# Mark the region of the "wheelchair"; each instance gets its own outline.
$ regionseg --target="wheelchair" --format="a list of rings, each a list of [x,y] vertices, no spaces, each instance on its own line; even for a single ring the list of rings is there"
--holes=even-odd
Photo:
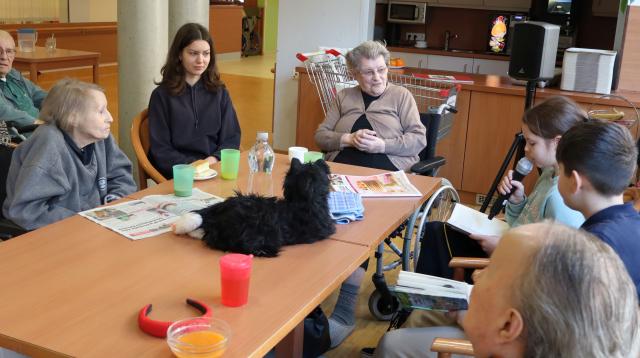
[[[6,196],[6,182],[11,162],[12,154],[19,143],[26,139],[25,134],[34,130],[35,126],[18,127],[13,123],[0,120],[0,242],[8,240],[27,232],[26,230],[3,217],[1,208]]]
[[[391,320],[400,307],[398,300],[390,291],[383,272],[394,270],[399,266],[406,271],[414,271],[419,258],[421,240],[424,235],[424,225],[430,221],[446,221],[450,215],[456,203],[460,201],[459,196],[453,185],[443,178],[441,185],[421,207],[420,209],[415,211],[411,217],[390,235],[378,246],[374,255],[376,259],[376,270],[372,277],[375,288],[368,300],[369,311],[376,319],[387,321]],[[416,175],[436,176],[439,168],[445,164],[446,160],[442,157],[435,156],[435,148],[438,140],[447,135],[450,130],[455,112],[455,107],[448,107],[445,113],[421,113],[421,120],[427,129],[427,147],[420,154],[420,161],[411,167],[411,172]],[[391,262],[384,265],[383,256],[386,246],[398,257]],[[398,237],[402,242],[401,249],[392,241]]]

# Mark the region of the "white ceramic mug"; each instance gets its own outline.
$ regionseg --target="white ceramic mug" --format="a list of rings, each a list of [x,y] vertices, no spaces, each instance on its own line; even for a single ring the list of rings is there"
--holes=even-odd
[[[289,147],[288,152],[288,153],[289,162],[291,162],[293,158],[297,158],[302,164],[304,161],[304,153],[308,151],[308,149],[304,147]]]

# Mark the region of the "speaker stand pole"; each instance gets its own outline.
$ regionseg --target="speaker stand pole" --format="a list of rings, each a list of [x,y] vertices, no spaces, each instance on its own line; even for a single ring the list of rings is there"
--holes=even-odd
[[[514,169],[517,164],[518,160],[524,156],[525,141],[522,132],[518,132],[515,136],[513,141],[489,190],[486,195],[480,209],[480,212],[484,213],[487,209],[497,189],[498,185],[504,176],[507,168],[513,157],[516,153],[516,158],[513,164]],[[528,80],[526,86],[525,108],[525,112],[532,107],[536,92],[536,88],[537,80]]]

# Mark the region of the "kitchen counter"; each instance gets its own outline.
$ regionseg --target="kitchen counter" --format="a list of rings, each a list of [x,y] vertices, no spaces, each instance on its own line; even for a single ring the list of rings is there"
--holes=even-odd
[[[468,73],[459,73],[413,68],[404,68],[406,69],[390,70],[396,73],[407,75],[411,75],[415,73],[419,73],[459,75],[470,78],[475,82],[472,84],[462,84],[462,88],[472,91],[525,96],[525,86],[513,84],[510,78],[501,76],[491,75],[480,75]],[[607,105],[615,105],[625,107],[630,107],[629,103],[614,96],[621,96],[627,99],[637,107],[640,107],[640,92],[630,91],[613,91],[610,98],[605,95],[591,93],[568,91],[553,87],[554,88],[537,88],[536,93],[536,99],[543,99],[550,96],[559,95],[565,96],[570,98],[577,102]]]
[[[432,55],[448,56],[455,57],[481,59],[505,61],[509,61],[510,57],[506,55],[493,54],[484,52],[461,50],[445,51],[442,49],[422,48],[418,48],[411,46],[388,46],[387,49],[392,52],[399,52]]]

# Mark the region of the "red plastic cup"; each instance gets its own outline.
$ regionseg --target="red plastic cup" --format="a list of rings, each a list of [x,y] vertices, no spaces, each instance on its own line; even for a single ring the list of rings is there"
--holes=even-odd
[[[221,288],[221,300],[223,305],[231,307],[237,307],[245,305],[248,300],[249,287],[253,255],[235,254],[227,254],[220,258]]]

